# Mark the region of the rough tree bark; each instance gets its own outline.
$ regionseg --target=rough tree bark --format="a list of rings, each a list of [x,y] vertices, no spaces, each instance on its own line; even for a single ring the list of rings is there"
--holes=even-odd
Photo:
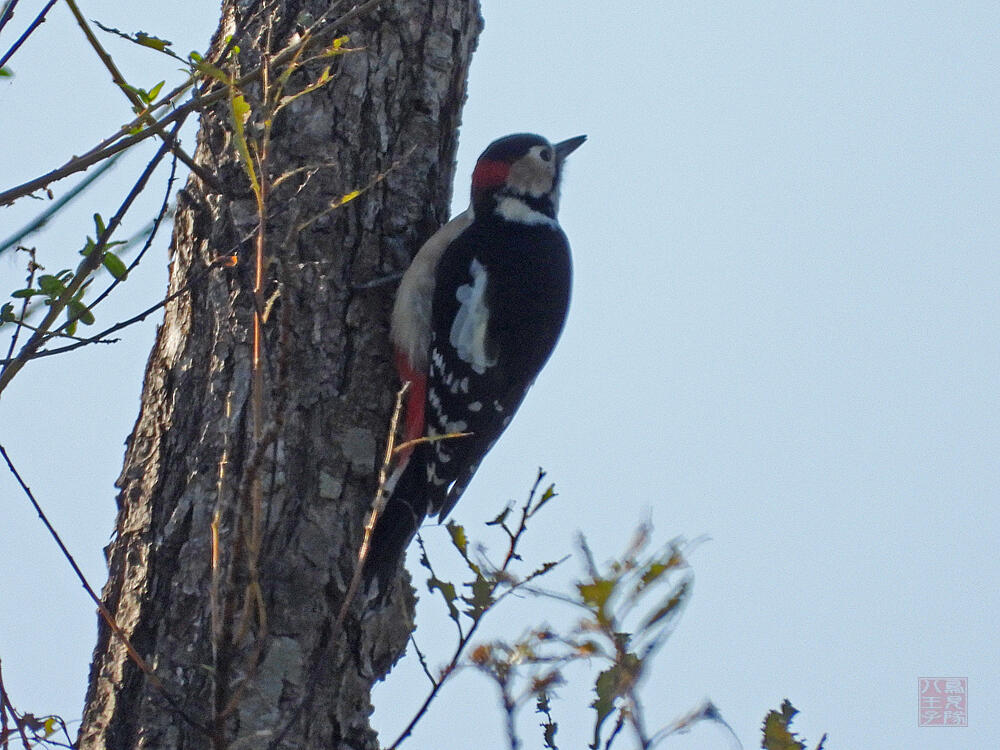
[[[127,445],[115,538],[108,548],[110,575],[104,593],[105,604],[156,677],[144,673],[102,621],[95,651],[79,744],[81,748],[376,748],[377,742],[368,722],[370,688],[402,653],[413,621],[409,587],[382,612],[364,612],[356,602],[341,632],[332,626],[353,571],[396,389],[386,335],[393,285],[361,290],[358,284],[402,268],[423,239],[445,220],[452,182],[457,129],[470,58],[481,26],[478,0],[386,0],[376,9],[324,33],[325,42],[344,33],[359,51],[333,58],[333,81],[285,109],[275,120],[267,170],[272,180],[301,168],[273,190],[268,204],[263,297],[262,397],[258,411],[252,401],[252,339],[256,204],[233,144],[226,102],[203,114],[196,159],[227,188],[222,196],[192,177],[181,195],[174,230],[170,291],[187,289],[168,306],[146,370],[140,415]],[[233,35],[243,72],[260,64],[262,49],[281,50],[301,27],[329,10],[328,0],[225,0],[215,51]],[[329,201],[370,184],[362,196],[330,212]],[[295,73],[292,89],[313,81],[322,65]],[[249,103],[256,108],[263,88],[260,81],[245,87]],[[213,569],[213,518],[219,521],[218,561]],[[235,251],[240,261],[230,269],[213,261]],[[335,18],[352,7],[342,1],[331,14]]]

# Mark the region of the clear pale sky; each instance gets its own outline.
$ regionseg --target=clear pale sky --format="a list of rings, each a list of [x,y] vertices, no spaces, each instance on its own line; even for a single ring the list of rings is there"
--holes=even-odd
[[[556,140],[586,132],[590,139],[569,161],[560,216],[576,255],[572,314],[557,353],[453,515],[472,529],[525,492],[542,464],[561,495],[537,520],[525,554],[547,560],[572,550],[574,534],[584,531],[600,559],[620,551],[638,522],[651,518],[659,538],[710,536],[693,550],[694,596],[644,690],[649,724],[666,724],[710,697],[747,748],[758,747],[761,718],[787,696],[802,712],[795,724],[813,745],[829,731],[828,750],[1000,747],[1000,671],[996,633],[999,614],[1000,334],[1000,4],[992,3],[636,3],[485,1],[487,25],[474,60],[461,137],[455,209],[464,207],[473,160],[492,138],[514,131],[536,131]],[[30,364],[0,402],[0,438],[96,586],[105,580],[102,552],[114,525],[114,489],[154,330],[153,321],[127,332],[121,344]],[[9,476],[0,471],[0,656],[7,685],[20,710],[79,717],[96,622],[93,608]],[[57,166],[130,118],[61,3],[11,64],[16,78],[0,80],[0,185],[6,187]],[[472,736],[486,750],[505,746],[492,687],[480,676],[464,672],[449,686],[406,747],[457,747],[454,736]],[[181,53],[205,47],[215,24],[215,3],[81,2],[85,14],[109,26],[167,37]],[[43,263],[53,270],[73,264],[95,211],[111,215],[141,160],[133,158],[75,206],[70,220],[33,237]],[[917,690],[920,677],[968,677],[969,727],[917,728]],[[375,692],[375,725],[391,742],[427,689],[417,663],[407,661]],[[165,288],[166,234],[136,275],[99,315],[108,324],[141,310]],[[584,747],[592,724],[587,690],[568,687],[557,709],[561,748]],[[174,64],[107,38],[129,81],[144,87],[179,76]],[[437,606],[421,604],[417,635],[433,666],[447,658],[451,631]],[[483,636],[513,635],[538,620],[565,621],[565,614],[518,601]],[[720,727],[705,724],[663,746],[712,750],[732,746]],[[24,200],[0,213],[0,238],[20,227],[43,204]],[[15,21],[0,37],[4,50],[43,3],[22,0]],[[24,264],[0,256],[0,292],[18,288]],[[161,198],[153,192],[125,229],[137,232]],[[522,716],[527,748],[542,745],[529,710]],[[424,538],[444,556],[445,531],[430,527]]]

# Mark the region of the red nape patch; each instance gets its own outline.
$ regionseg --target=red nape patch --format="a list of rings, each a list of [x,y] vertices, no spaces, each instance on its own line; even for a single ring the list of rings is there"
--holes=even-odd
[[[424,436],[425,428],[425,412],[427,381],[425,373],[415,371],[405,354],[397,351],[396,356],[397,369],[402,383],[410,382],[410,387],[406,395],[405,414],[405,426],[401,442],[408,442]],[[398,452],[397,461],[400,465],[408,459],[415,445]]]
[[[482,159],[480,159],[475,167],[472,178],[472,184],[473,190],[494,187],[501,185],[506,181],[510,170],[510,166],[507,162]]]

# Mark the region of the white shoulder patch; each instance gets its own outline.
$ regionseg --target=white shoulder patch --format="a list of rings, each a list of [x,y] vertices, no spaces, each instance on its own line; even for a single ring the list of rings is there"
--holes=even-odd
[[[525,202],[515,197],[505,196],[499,201],[496,208],[496,214],[508,221],[531,225],[545,225],[555,227],[559,226],[557,221],[543,213],[532,208]]]
[[[455,217],[435,233],[421,248],[403,277],[398,289],[391,319],[391,338],[396,348],[407,356],[412,366],[418,371],[427,368],[428,349],[430,345],[431,309],[436,269],[441,256],[453,240],[473,222],[472,207]]]
[[[489,319],[489,311],[485,302],[485,294],[488,281],[486,268],[477,260],[473,259],[470,265],[471,284],[463,284],[456,290],[456,298],[461,303],[450,331],[449,341],[456,350],[460,358],[471,366],[476,373],[483,374],[487,368],[495,365],[497,361],[495,357],[490,357],[486,350],[486,338]]]

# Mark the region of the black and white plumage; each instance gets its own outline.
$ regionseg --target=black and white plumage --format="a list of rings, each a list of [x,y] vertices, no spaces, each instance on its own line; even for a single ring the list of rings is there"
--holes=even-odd
[[[402,456],[390,482],[388,502],[374,529],[365,569],[367,584],[377,579],[380,592],[385,590],[405,549],[425,517],[437,515],[442,521],[458,501],[482,460],[509,423],[553,349],[563,327],[569,303],[572,272],[569,244],[556,219],[563,160],[586,140],[584,135],[554,145],[536,134],[514,134],[495,141],[481,154],[473,173],[471,206],[446,224],[423,245],[402,280],[393,310],[391,333],[401,379],[410,382],[404,440],[463,432],[471,435],[418,444]]]

